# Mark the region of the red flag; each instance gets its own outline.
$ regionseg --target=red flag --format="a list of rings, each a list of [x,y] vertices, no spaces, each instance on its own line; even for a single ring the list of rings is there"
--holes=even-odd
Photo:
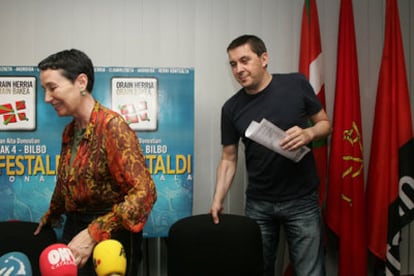
[[[301,37],[300,48],[299,71],[306,76],[325,110],[326,105],[324,82],[323,75],[322,52],[318,14],[316,0],[305,0],[304,2],[302,14]],[[326,185],[327,163],[327,139],[325,138],[318,141],[314,141],[312,150],[316,163],[318,174],[320,180],[319,191],[319,202],[322,207],[325,203],[326,197]],[[293,275],[293,269],[290,262],[284,272],[284,276],[289,276]]]
[[[305,0],[303,8],[301,32],[300,58],[299,63],[299,71],[307,77],[311,84],[315,92],[322,104],[325,110],[326,105],[324,81],[323,77],[322,54],[321,42],[317,6],[315,0]],[[319,201],[322,206],[325,202],[326,198],[326,186],[327,164],[327,138],[313,142],[313,152],[316,162],[318,173],[320,180],[319,197]]]
[[[375,112],[367,186],[368,244],[369,250],[380,259],[387,260],[386,264],[388,272],[393,275],[399,275],[400,266],[399,257],[400,229],[414,219],[414,167],[411,162],[414,155],[414,146],[409,95],[399,18],[397,0],[387,0],[384,45],[378,84]]]
[[[363,148],[358,69],[352,0],[341,0],[338,36],[338,45],[336,91],[334,106],[333,129],[331,144],[328,181],[329,185],[326,209],[326,222],[339,239],[339,256],[338,275],[353,275],[358,276],[367,274],[367,254],[365,230],[365,220]]]

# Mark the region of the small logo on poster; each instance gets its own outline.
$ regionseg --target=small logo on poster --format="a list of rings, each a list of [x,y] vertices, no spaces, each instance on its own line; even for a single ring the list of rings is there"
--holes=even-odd
[[[35,101],[36,102],[36,77],[0,77],[0,131],[19,130],[34,130],[36,127]]]
[[[129,77],[114,77],[112,80],[112,109],[116,111],[122,115],[131,127],[133,129],[137,131],[153,131],[157,129],[158,92],[157,79],[155,78]]]

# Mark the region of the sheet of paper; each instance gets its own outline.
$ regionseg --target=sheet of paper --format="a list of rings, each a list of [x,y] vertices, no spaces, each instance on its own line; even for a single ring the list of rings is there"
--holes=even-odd
[[[266,119],[261,119],[263,120],[259,123],[253,120],[248,127],[245,132],[245,136],[250,139],[296,162],[298,162],[302,159],[304,155],[308,153],[310,150],[306,145],[296,150],[292,151],[287,151],[282,149],[279,144],[281,139],[282,139],[287,135],[284,131]]]

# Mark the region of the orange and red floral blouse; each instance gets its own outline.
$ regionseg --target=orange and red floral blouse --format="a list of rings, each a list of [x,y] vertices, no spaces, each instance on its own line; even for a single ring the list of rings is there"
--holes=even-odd
[[[157,197],[155,185],[147,168],[142,151],[135,133],[120,115],[96,102],[89,122],[77,147],[72,149],[75,138],[75,121],[67,125],[63,133],[61,154],[59,164],[57,182],[51,200],[49,209],[40,221],[46,224],[57,225],[62,214],[70,212],[88,212],[107,210],[112,210],[91,222],[87,229],[94,240],[98,242],[111,237],[111,231],[123,228],[137,233],[142,230],[152,209]],[[72,153],[74,158],[71,163]]]

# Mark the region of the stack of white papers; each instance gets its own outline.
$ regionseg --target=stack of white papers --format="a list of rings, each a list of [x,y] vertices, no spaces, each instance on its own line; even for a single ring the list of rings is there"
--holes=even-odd
[[[280,146],[280,140],[284,138],[287,134],[281,129],[266,119],[261,119],[263,120],[259,123],[253,120],[248,127],[245,132],[245,136],[250,139],[290,159],[295,162],[299,162],[310,150],[306,145],[296,150],[292,151],[283,150]]]

